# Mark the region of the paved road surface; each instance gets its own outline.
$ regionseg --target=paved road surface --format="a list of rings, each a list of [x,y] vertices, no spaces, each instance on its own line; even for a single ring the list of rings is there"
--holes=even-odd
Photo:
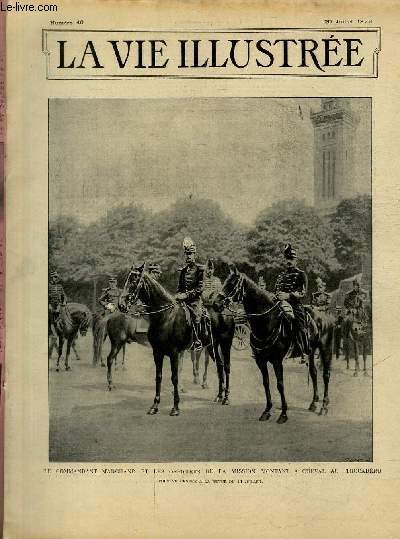
[[[282,425],[277,425],[280,401],[273,372],[270,376],[273,388],[274,414],[268,422],[259,422],[258,418],[265,406],[265,397],[260,375],[249,351],[232,353],[231,406],[224,406],[211,402],[217,392],[217,376],[214,364],[210,362],[208,390],[193,384],[192,369],[190,358],[185,359],[182,379],[186,392],[181,395],[181,416],[169,417],[172,401],[169,360],[164,360],[164,374],[160,412],[153,417],[145,414],[153,401],[155,371],[150,349],[136,344],[127,346],[127,370],[118,369],[114,374],[115,390],[108,392],[106,385],[106,369],[91,365],[91,335],[78,340],[78,349],[82,357],[81,361],[71,360],[72,371],[55,372],[55,359],[50,362],[49,383],[50,425],[50,460],[62,462],[133,462],[204,461],[254,461],[258,462],[289,461],[367,461],[372,459],[372,394],[371,357],[368,358],[369,376],[354,378],[351,371],[346,371],[344,360],[333,360],[330,391],[330,410],[328,416],[321,417],[307,410],[312,394],[312,386],[307,384],[307,368],[291,358],[285,362],[285,387],[289,410],[289,421]],[[322,377],[319,377],[321,396],[323,391]]]

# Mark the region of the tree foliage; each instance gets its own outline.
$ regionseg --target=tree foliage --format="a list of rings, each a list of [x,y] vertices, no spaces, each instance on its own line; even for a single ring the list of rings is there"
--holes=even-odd
[[[349,276],[359,272],[362,264],[362,259],[366,254],[371,252],[372,234],[372,200],[370,196],[363,195],[353,198],[344,200],[339,203],[332,219],[333,238],[335,247],[335,254],[338,261],[347,271]]]
[[[299,263],[311,278],[319,276],[329,280],[332,274],[340,269],[336,259],[331,227],[318,213],[314,208],[306,206],[300,201],[280,201],[265,210],[257,217],[254,228],[250,230],[247,236],[247,243],[250,260],[254,263],[258,271],[264,272],[267,283],[270,287],[277,273],[282,268],[283,260],[282,254],[285,244],[290,243],[297,252]]]
[[[329,288],[336,288],[339,279],[360,272],[362,256],[371,249],[371,200],[368,196],[341,201],[332,217],[321,216],[315,209],[297,201],[280,201],[266,209],[257,216],[254,225],[246,228],[225,215],[218,203],[207,199],[180,199],[163,212],[153,213],[138,205],[127,205],[110,210],[106,216],[87,226],[80,225],[77,221],[62,217],[51,223],[49,229],[49,264],[57,268],[64,280],[83,283],[98,278],[105,284],[108,275],[112,273],[119,276],[121,281],[132,264],[139,264],[145,261],[159,263],[163,271],[162,283],[172,289],[176,286],[178,269],[184,263],[182,247],[183,236],[190,235],[197,246],[199,262],[205,263],[208,258],[214,258],[217,273],[223,278],[227,274],[227,262],[234,262],[244,271],[254,278],[258,272],[262,272],[269,288],[273,287],[275,278],[283,263],[282,252],[285,244],[290,242],[297,251],[300,265],[308,274],[312,285],[316,276],[322,276],[327,282]]]

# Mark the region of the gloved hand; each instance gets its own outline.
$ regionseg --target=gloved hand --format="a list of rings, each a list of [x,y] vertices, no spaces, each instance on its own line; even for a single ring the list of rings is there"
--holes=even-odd
[[[282,301],[283,300],[288,300],[290,296],[290,294],[286,292],[279,291],[276,295],[277,296],[278,300]]]
[[[185,293],[180,293],[176,294],[175,298],[179,301],[183,301],[187,299],[187,294]]]

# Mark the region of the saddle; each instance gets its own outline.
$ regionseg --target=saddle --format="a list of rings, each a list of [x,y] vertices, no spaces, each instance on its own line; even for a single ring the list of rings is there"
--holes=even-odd
[[[292,306],[287,300],[281,300],[279,304],[282,321],[280,336],[291,340],[292,346],[290,357],[298,357],[308,353],[310,338],[313,332],[317,333],[318,329],[312,315],[312,307],[308,305],[304,305],[305,323],[305,328],[304,330],[300,328]]]

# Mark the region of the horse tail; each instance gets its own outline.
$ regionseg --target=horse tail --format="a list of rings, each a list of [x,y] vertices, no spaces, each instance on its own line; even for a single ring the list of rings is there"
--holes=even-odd
[[[101,358],[103,343],[105,339],[106,335],[107,327],[107,319],[105,319],[100,315],[95,315],[93,319],[93,365],[97,365]]]

